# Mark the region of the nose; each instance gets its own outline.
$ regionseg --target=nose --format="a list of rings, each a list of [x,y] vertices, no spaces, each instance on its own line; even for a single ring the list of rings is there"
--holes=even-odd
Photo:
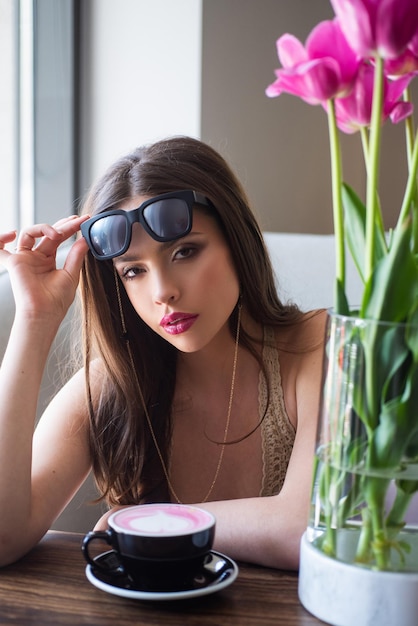
[[[156,304],[165,304],[175,302],[180,297],[180,288],[169,272],[159,271],[155,271],[153,278],[153,299]]]

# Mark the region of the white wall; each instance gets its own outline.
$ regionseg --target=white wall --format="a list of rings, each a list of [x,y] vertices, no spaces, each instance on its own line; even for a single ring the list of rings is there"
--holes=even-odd
[[[82,108],[81,131],[82,138],[81,187],[83,191],[117,158],[139,145],[173,134],[200,136],[201,51],[201,0],[85,0],[81,3],[82,13]]]

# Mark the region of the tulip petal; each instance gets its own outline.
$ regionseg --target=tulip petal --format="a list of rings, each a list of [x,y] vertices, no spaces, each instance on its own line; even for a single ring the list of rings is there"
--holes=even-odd
[[[405,102],[399,101],[393,106],[389,115],[390,119],[391,119],[392,123],[396,124],[402,121],[408,117],[413,113],[413,104],[410,102]]]
[[[403,94],[413,78],[414,74],[410,73],[403,76],[395,80],[389,81],[386,94],[386,99],[389,101],[395,101],[402,97]]]
[[[376,22],[376,39],[377,49],[380,55],[384,58],[395,58],[404,51],[407,46],[418,30],[418,8],[416,0],[379,0]]]
[[[408,48],[402,54],[398,56],[394,59],[390,59],[385,61],[385,72],[387,76],[394,77],[416,72],[418,72],[418,55],[414,54],[412,50]]]
[[[364,58],[370,57],[378,54],[383,58],[395,58],[404,51],[406,47],[418,31],[418,13],[416,0],[330,0],[336,15],[340,20],[342,29],[351,47]]]
[[[374,67],[368,63],[363,63],[359,70],[352,92],[346,98],[335,98],[335,108],[338,127],[345,133],[353,133],[363,127],[369,127],[371,120],[374,81]],[[411,103],[401,101],[402,95],[414,75],[409,74],[395,80],[389,81],[385,76],[384,87],[382,117],[382,123],[389,118],[395,123],[402,121],[412,113]]]
[[[418,28],[417,31],[413,37],[410,41],[408,45],[409,50],[411,51],[414,56],[418,58]]]
[[[350,89],[356,75],[359,63],[358,59],[347,43],[337,20],[329,20],[322,22],[315,27],[308,37],[306,47],[294,36],[287,33],[280,37],[276,43],[278,55],[282,65],[281,69],[276,70],[276,81],[266,88],[266,95],[270,97],[278,96],[285,92],[298,96],[310,104],[318,104],[335,96],[347,93]]]
[[[306,49],[309,57],[313,59],[318,58],[330,57],[337,60],[340,69],[341,81],[340,91],[345,91],[350,88],[358,70],[359,62],[357,56],[348,44],[342,31],[339,21],[336,19],[321,22],[313,29],[306,42]]]
[[[353,50],[363,58],[370,56],[375,47],[375,39],[373,27],[375,20],[376,12],[375,1],[359,0],[330,0],[336,15],[339,19],[343,32],[349,44]]]
[[[279,38],[276,43],[278,57],[283,67],[288,68],[307,61],[308,60],[308,56],[302,43],[297,38],[290,34],[285,34]]]
[[[299,97],[308,103],[316,105],[334,96],[340,83],[340,77],[338,64],[332,59],[321,59],[312,61],[296,66],[290,70],[283,69],[277,71],[277,80],[267,88],[266,93],[268,96],[273,97],[285,92]]]
[[[369,125],[371,116],[373,94],[374,72],[374,67],[364,63],[360,68],[352,92],[346,98],[339,98],[335,100],[337,120],[340,126],[343,123],[353,128],[358,129]]]

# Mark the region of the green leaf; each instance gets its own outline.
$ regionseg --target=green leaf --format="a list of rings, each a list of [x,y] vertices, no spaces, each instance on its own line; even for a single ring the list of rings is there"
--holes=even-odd
[[[375,349],[377,352],[376,356],[378,387],[382,389],[382,401],[390,400],[391,396],[390,391],[392,381],[398,395],[400,391],[400,387],[405,385],[405,376],[408,372],[404,370],[410,362],[410,352],[404,341],[404,336],[403,326],[394,326],[384,330],[378,334]]]
[[[337,314],[343,315],[350,316],[350,311],[348,302],[344,288],[340,280],[336,279],[335,288],[335,299],[334,297],[335,305],[335,309]]]
[[[412,353],[413,357],[415,363],[418,363],[418,299],[415,306],[408,316],[406,332],[405,338],[408,346]]]
[[[411,248],[411,221],[405,223],[394,238],[392,245],[388,252],[377,265],[365,287],[361,313],[361,317],[378,320],[401,322],[406,319],[411,309],[415,308],[418,297],[418,270],[414,254]]]
[[[339,398],[341,415],[341,425],[344,429],[348,417],[347,412],[348,407],[351,406],[354,412],[362,422],[367,432],[372,431],[375,426],[373,418],[369,411],[368,396],[366,391],[365,372],[365,364],[366,356],[364,348],[363,334],[365,330],[360,327],[353,327],[350,332],[346,333],[343,352],[336,357],[340,360],[341,371],[339,375],[341,380],[336,384],[341,384],[343,392]],[[347,431],[345,436],[352,437],[353,433]]]
[[[401,490],[404,494],[409,495],[413,494],[418,491],[418,481],[404,480],[397,480],[396,483],[397,488]]]
[[[373,467],[387,468],[400,466],[404,455],[408,449],[408,457],[411,453],[411,444],[416,441],[418,430],[417,410],[418,402],[418,368],[414,363],[408,375],[403,395],[383,404],[380,416],[380,422],[374,433],[371,444],[371,454],[370,459]]]
[[[363,282],[365,281],[364,273],[363,269],[365,260],[366,238],[366,208],[363,203],[351,187],[344,183],[342,186],[342,193],[345,216],[345,230],[348,247],[356,267]],[[386,254],[387,250],[386,242],[381,228],[376,223],[376,234],[375,265]]]

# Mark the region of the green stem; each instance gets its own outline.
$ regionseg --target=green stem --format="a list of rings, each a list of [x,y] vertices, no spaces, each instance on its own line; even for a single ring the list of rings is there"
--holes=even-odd
[[[379,156],[380,152],[383,97],[384,76],[383,67],[383,61],[380,57],[376,57],[376,61],[374,81],[372,113],[371,117],[370,142],[368,156],[366,205],[367,209],[366,222],[366,247],[365,270],[364,274],[366,282],[370,277],[374,269],[375,253],[375,224],[379,223],[377,219],[378,205],[377,199],[378,192]]]
[[[409,174],[402,205],[396,228],[401,228],[403,223],[407,217],[415,201],[416,204],[417,188],[418,156],[418,133],[416,134],[409,166]]]
[[[344,230],[344,216],[342,196],[342,164],[340,143],[335,112],[335,105],[333,100],[328,100],[328,120],[331,163],[332,189],[333,218],[334,222],[336,253],[336,278],[341,290],[345,292],[345,253]],[[346,312],[341,310],[340,302],[338,297],[336,297],[336,313]]]
[[[413,115],[409,115],[405,121],[405,129],[406,147],[408,167],[408,173],[411,178],[412,176],[411,172],[413,169],[413,153],[415,144],[414,139],[415,132]],[[415,173],[414,180],[415,188],[413,192],[412,204],[413,226],[413,233],[412,238],[413,246],[413,250],[416,254],[418,251],[418,187],[417,176]],[[411,102],[412,100],[410,90],[408,86],[404,91],[403,98],[405,102]]]
[[[335,556],[336,552],[336,531],[333,522],[333,505],[331,501],[332,486],[333,480],[333,475],[335,471],[329,463],[326,460],[321,467],[320,484],[320,490],[321,498],[324,503],[325,532],[321,546],[324,553],[330,556]]]
[[[389,530],[398,531],[405,525],[405,518],[411,501],[418,491],[418,481],[410,481],[402,480],[396,483],[396,496],[386,520],[386,524]]]
[[[375,477],[369,477],[367,483],[366,496],[367,504],[370,514],[373,535],[372,548],[377,568],[380,570],[385,570],[389,569],[390,549],[390,543],[387,536],[385,521],[385,497],[390,481],[386,479]]]
[[[362,126],[360,129],[361,142],[362,142],[363,155],[365,163],[366,173],[367,173],[368,166],[369,142],[367,131],[366,127]]]
[[[369,141],[366,127],[360,127],[360,133],[362,144],[363,154],[365,163],[366,173],[368,172],[369,162]],[[376,200],[377,208],[376,215],[377,225],[382,233],[383,241],[385,240],[383,218],[380,206],[379,196],[376,189]]]
[[[398,491],[390,513],[387,518],[386,523],[387,527],[393,530],[397,533],[404,525],[404,520],[409,506],[412,499],[414,495],[413,493],[409,494],[401,493]]]
[[[405,119],[405,125],[406,145],[408,165],[408,171],[410,171],[411,167],[412,152],[414,143],[414,137],[415,133],[414,128],[414,123],[412,114]],[[404,102],[411,102],[410,90],[408,86],[404,92],[403,97]]]
[[[368,508],[364,508],[362,511],[362,520],[359,539],[357,547],[356,556],[356,562],[366,564],[370,563],[371,556],[371,552],[370,548],[372,539],[372,530],[370,514]]]
[[[379,406],[378,391],[376,385],[377,369],[379,365],[377,361],[377,357],[376,344],[378,340],[378,332],[374,324],[364,330],[363,343],[365,366],[365,400],[367,403],[367,414],[365,417],[365,424],[367,431],[367,436],[370,444],[373,433],[379,422]]]

